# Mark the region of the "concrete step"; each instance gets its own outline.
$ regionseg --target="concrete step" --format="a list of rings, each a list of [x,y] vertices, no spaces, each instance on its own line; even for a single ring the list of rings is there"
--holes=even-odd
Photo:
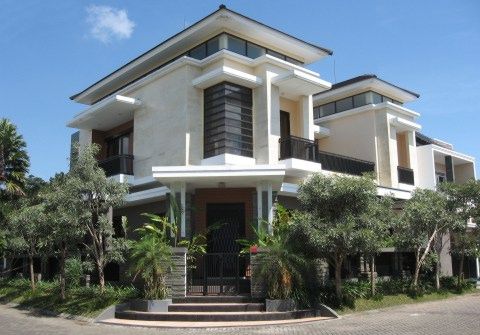
[[[181,303],[179,304],[174,304],[169,306],[169,312],[238,312],[259,311],[257,312],[265,311],[265,304],[261,303],[197,303]]]
[[[115,318],[120,319],[150,321],[168,321],[191,322],[230,322],[253,321],[263,321],[284,320],[306,318],[310,318],[320,316],[315,310],[305,310],[286,312],[201,312],[178,312],[154,313],[126,310],[124,311],[119,311],[115,313]]]
[[[211,304],[224,303],[259,303],[264,302],[260,299],[253,299],[248,295],[237,295],[233,296],[223,295],[215,295],[207,296],[200,295],[196,296],[188,296],[184,298],[174,298],[173,301],[174,304],[185,303],[197,303],[208,304],[213,303]]]

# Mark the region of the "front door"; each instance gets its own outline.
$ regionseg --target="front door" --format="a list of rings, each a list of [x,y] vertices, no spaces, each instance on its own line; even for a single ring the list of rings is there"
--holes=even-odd
[[[239,204],[207,204],[207,226],[209,231],[207,245],[207,253],[237,253],[240,251],[240,247],[236,240],[245,238],[245,204],[241,203]]]

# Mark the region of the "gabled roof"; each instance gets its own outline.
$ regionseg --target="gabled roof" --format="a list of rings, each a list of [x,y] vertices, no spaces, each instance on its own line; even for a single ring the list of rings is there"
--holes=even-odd
[[[299,56],[307,64],[334,53],[330,50],[302,40],[231,10],[221,4],[217,10],[149,50],[75,95],[71,96],[70,99],[83,103],[91,104],[125,86],[156,67],[173,59],[178,56],[182,48],[192,47],[203,41],[199,40],[204,38],[219,30],[238,29],[245,35],[259,35],[258,39],[267,41],[272,44],[269,48],[276,49],[285,49]]]
[[[351,86],[353,87],[356,84],[361,85],[364,81],[366,85],[369,82],[376,84],[380,84],[383,86],[388,87],[394,90],[400,91],[402,93],[410,96],[412,100],[421,96],[418,93],[405,89],[386,81],[380,78],[374,74],[366,74],[355,77],[346,80],[332,85],[332,87],[330,90],[318,93],[314,96],[318,97],[329,96],[334,94],[341,89]]]

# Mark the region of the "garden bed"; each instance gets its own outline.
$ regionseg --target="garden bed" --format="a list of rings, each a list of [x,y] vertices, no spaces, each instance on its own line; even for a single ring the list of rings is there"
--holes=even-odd
[[[31,291],[29,280],[20,279],[10,280],[0,279],[0,301],[3,303],[16,303],[19,307],[28,309],[33,308],[47,310],[59,314],[63,313],[91,318],[95,317],[99,314],[106,308],[112,305],[121,303],[139,297],[139,292],[133,287],[128,286],[124,287],[106,285],[105,293],[101,293],[99,287],[95,286],[74,288],[67,290],[67,298],[64,302],[60,298],[58,283],[54,282],[38,282],[35,292]]]

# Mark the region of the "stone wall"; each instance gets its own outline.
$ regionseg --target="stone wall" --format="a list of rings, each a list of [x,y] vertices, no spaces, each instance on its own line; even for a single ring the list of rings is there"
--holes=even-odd
[[[171,273],[167,277],[167,283],[171,297],[186,297],[186,258],[187,248],[173,248],[173,256],[172,258],[173,264]]]
[[[266,294],[266,288],[263,279],[260,275],[259,260],[259,254],[266,252],[265,248],[263,250],[259,248],[256,253],[251,253],[250,256],[251,278],[251,294],[252,298],[265,298]]]

